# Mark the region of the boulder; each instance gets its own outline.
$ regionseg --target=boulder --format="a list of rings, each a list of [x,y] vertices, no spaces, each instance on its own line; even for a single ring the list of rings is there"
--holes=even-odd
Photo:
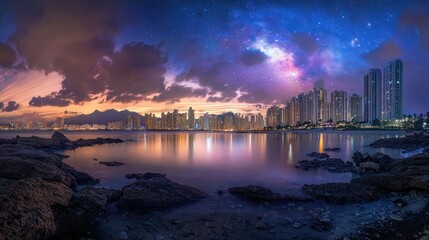
[[[72,196],[73,191],[63,184],[55,182],[47,182],[39,178],[29,178],[18,180],[13,180],[0,178],[0,239],[18,240],[23,239],[45,239],[50,238],[57,232],[57,227],[54,215],[55,207],[61,206],[63,207],[67,206]]]
[[[55,131],[51,137],[51,138],[53,145],[57,146],[61,146],[62,147],[68,145],[73,145],[70,143],[72,143],[65,135],[57,131]]]
[[[344,203],[349,202],[356,202],[371,201],[379,199],[383,194],[379,189],[375,187],[362,184],[342,183],[326,183],[328,184],[312,185],[303,185],[302,191],[306,194],[314,198],[324,200],[330,202]]]
[[[109,166],[119,166],[124,165],[124,163],[116,161],[100,161],[99,164]]]
[[[381,153],[375,153],[371,155],[367,153],[363,154],[357,151],[353,155],[352,159],[356,166],[356,171],[361,174],[374,173],[387,171],[388,169],[395,160],[393,159],[389,156],[385,154]]]
[[[208,194],[195,188],[180,184],[162,176],[156,176],[148,179],[142,178],[130,185],[123,188],[123,194],[119,201],[119,207],[127,209],[133,209],[147,211],[174,207],[199,200],[208,196]]]
[[[306,155],[314,159],[326,159],[330,157],[329,155],[325,153],[313,152]]]
[[[75,194],[71,200],[68,206],[57,208],[55,217],[58,228],[56,233],[56,237],[60,237],[81,236],[94,229],[101,221],[106,214],[105,208],[107,204],[118,201],[122,194],[120,190],[107,189],[103,188],[96,188],[92,186],[88,186],[81,191]]]
[[[325,148],[324,151],[338,152],[341,151],[341,148],[337,147],[333,148]]]
[[[416,150],[420,148],[424,148],[429,147],[429,136],[427,135],[413,134],[415,135],[411,135],[399,138],[392,138],[380,139],[369,145],[372,147],[377,148],[383,147],[385,148],[404,149],[410,151]]]
[[[420,155],[404,159],[397,160],[384,169],[386,171],[372,174],[367,174],[352,180],[353,183],[365,184],[366,185],[373,186],[391,191],[403,191],[418,190],[429,191],[429,156],[425,155]]]
[[[297,167],[305,170],[309,170],[320,169],[318,168],[324,169],[330,172],[340,173],[353,171],[354,167],[353,163],[349,161],[345,162],[343,160],[335,158],[329,158],[325,160],[313,159],[315,160],[305,160],[299,161]]]
[[[139,178],[149,179],[155,177],[166,177],[166,175],[164,174],[158,173],[154,173],[149,172],[145,173],[127,174],[125,177],[128,179],[141,179]]]
[[[272,190],[264,187],[259,186],[249,185],[250,186],[238,187],[232,187],[228,189],[231,194],[246,198],[250,200],[259,201],[278,201],[282,200],[287,201],[306,201],[311,200],[310,198],[303,196],[299,196],[289,195],[277,193],[272,192]]]
[[[40,178],[47,181],[52,182],[59,182],[73,189],[77,188],[76,187],[76,181],[74,177],[53,164],[46,162],[33,159],[24,159],[17,157],[13,157],[10,156],[6,157],[0,157],[0,178],[15,179],[15,180],[27,178]]]

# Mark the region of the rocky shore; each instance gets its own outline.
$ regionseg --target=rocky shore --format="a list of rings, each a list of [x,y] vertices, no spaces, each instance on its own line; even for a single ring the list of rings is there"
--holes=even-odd
[[[196,188],[178,183],[159,173],[133,173],[123,176],[136,181],[118,190],[94,187],[98,181],[87,174],[76,170],[61,161],[66,157],[55,152],[60,149],[70,149],[97,144],[120,143],[120,139],[97,139],[72,141],[56,131],[50,139],[34,137],[17,137],[13,139],[0,139],[0,239],[156,239],[288,239],[418,239],[427,237],[429,209],[428,201],[429,185],[429,154],[421,154],[403,159],[394,159],[382,153],[371,154],[355,152],[350,162],[332,158],[326,153],[312,153],[307,156],[314,159],[300,161],[297,167],[306,170],[321,169],[336,173],[352,172],[354,178],[348,183],[305,184],[298,192],[277,192],[263,186],[235,186],[212,193],[207,193]]]
[[[390,138],[380,139],[369,145],[372,147],[376,148],[380,148],[382,147],[387,148],[402,149],[406,151],[412,151],[416,150],[420,148],[425,148],[423,149],[429,148],[429,135],[419,134],[415,134],[411,135],[408,135],[404,137],[396,138]]]

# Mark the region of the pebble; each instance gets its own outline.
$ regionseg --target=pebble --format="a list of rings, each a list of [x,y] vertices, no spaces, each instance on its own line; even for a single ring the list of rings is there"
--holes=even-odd
[[[118,239],[120,240],[124,240],[128,239],[127,233],[124,231],[122,231],[118,233]]]
[[[390,217],[392,219],[398,221],[403,221],[403,218],[400,216],[395,214],[391,214]]]
[[[294,228],[297,229],[301,227],[301,224],[297,222],[296,221],[293,225]]]
[[[259,220],[257,221],[256,221],[255,225],[257,229],[262,230],[267,230],[269,227],[267,224],[260,220]]]
[[[330,223],[331,221],[331,219],[327,217],[323,216],[325,217],[320,218],[319,221],[323,223]]]
[[[156,235],[155,240],[163,240],[164,238],[164,237],[160,235]]]
[[[206,222],[205,225],[206,228],[213,228],[216,226],[211,222]]]

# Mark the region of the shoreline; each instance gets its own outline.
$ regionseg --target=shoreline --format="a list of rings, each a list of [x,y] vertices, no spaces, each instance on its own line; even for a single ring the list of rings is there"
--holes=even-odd
[[[280,239],[287,236],[297,239],[305,238],[352,239],[365,239],[366,234],[377,234],[381,236],[393,236],[391,231],[383,232],[383,228],[372,228],[380,224],[395,225],[398,221],[405,225],[412,221],[425,220],[424,216],[428,211],[426,185],[412,185],[401,190],[376,180],[378,175],[391,174],[393,180],[402,173],[395,170],[401,164],[421,164],[419,157],[411,157],[407,159],[389,160],[387,155],[364,155],[354,157],[356,169],[355,173],[361,176],[349,183],[331,185],[324,184],[307,186],[301,194],[276,193],[267,188],[241,188],[239,197],[229,189],[221,189],[217,192],[204,193],[192,187],[179,184],[159,174],[137,175],[135,182],[119,191],[90,187],[96,183],[93,178],[75,170],[62,162],[62,157],[51,152],[43,145],[28,144],[29,138],[20,138],[22,145],[4,139],[0,141],[0,162],[6,169],[0,170],[0,180],[16,185],[18,189],[28,183],[32,183],[36,187],[27,193],[42,191],[46,184],[61,188],[61,196],[49,197],[56,199],[53,205],[34,201],[45,210],[46,220],[55,222],[56,229],[47,226],[43,236],[33,236],[33,239],[43,239],[49,236],[63,236],[96,237],[103,239],[142,239],[150,238],[161,239],[236,239],[243,236],[249,239]],[[158,200],[157,204],[165,201],[165,208],[158,209],[145,205],[144,213],[134,213],[136,208],[142,210],[141,205],[137,205],[130,211],[122,209],[121,205],[126,206],[133,202],[147,201],[139,195],[127,195],[126,188],[130,187],[135,191],[147,191],[152,185],[159,189],[166,189],[166,195]],[[365,185],[375,194],[360,200],[348,190],[352,187]],[[16,168],[7,168],[18,162],[23,166],[40,166],[25,176],[16,177]],[[72,220],[90,233],[66,227]],[[65,149],[70,143],[60,136],[56,137],[66,142],[50,147]],[[401,198],[405,206],[393,203]],[[100,219],[97,223],[87,224],[95,219]],[[429,155],[421,155],[422,159],[429,159]],[[6,210],[3,202],[0,213]],[[0,191],[14,191],[0,187]],[[5,202],[10,206],[14,206],[13,202]],[[125,205],[125,197],[130,200]],[[317,194],[322,187],[326,189]],[[188,196],[183,199],[176,196]],[[333,191],[326,196],[326,191]],[[120,143],[108,141],[104,143]],[[0,231],[0,237],[5,233]],[[427,227],[422,223],[421,228]],[[45,168],[52,169],[46,172]],[[424,172],[423,177],[429,172]]]

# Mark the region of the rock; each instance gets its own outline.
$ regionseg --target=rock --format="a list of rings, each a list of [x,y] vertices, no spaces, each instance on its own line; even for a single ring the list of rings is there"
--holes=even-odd
[[[424,148],[429,147],[429,136],[427,135],[422,135],[414,134],[416,135],[412,135],[399,138],[392,138],[380,139],[369,145],[372,147],[377,148],[383,147],[385,148],[404,149],[410,151],[416,150],[420,148]]]
[[[54,215],[55,208],[59,206],[67,206],[74,192],[64,184],[56,182],[47,182],[39,178],[28,178],[15,180],[0,178],[0,222],[2,227],[0,227],[0,239],[45,239],[53,237],[57,231],[57,227]]]
[[[128,239],[127,233],[124,231],[122,231],[118,233],[118,239],[120,240],[124,240]]]
[[[293,225],[293,228],[298,229],[302,226],[301,225],[299,222],[295,222]]]
[[[359,152],[355,152],[353,155],[353,162],[355,163],[357,172],[361,174],[383,172],[387,170],[394,161],[391,157],[385,154],[381,153],[376,153],[371,155],[367,153],[363,154]]]
[[[206,222],[205,225],[206,228],[214,228],[215,227],[214,223],[210,222]]]
[[[42,161],[31,159],[24,159],[16,157],[0,157],[0,178],[14,179],[35,178],[40,178],[47,181],[54,182],[60,182],[73,189],[77,188],[76,187],[76,181],[74,177],[65,171],[50,163]]]
[[[99,224],[105,215],[105,209],[106,205],[112,202],[118,201],[121,195],[121,191],[117,190],[101,188],[96,188],[92,186],[87,186],[81,191],[75,194],[74,194],[67,207],[57,208],[57,213],[55,216],[56,222],[59,227],[57,234],[58,237],[77,236],[81,235],[95,228]]]
[[[79,139],[75,141],[71,142],[74,147],[81,147],[97,145],[103,144],[116,143],[121,143],[125,141],[120,139],[104,138],[97,138],[95,139]]]
[[[343,160],[335,158],[329,158],[325,160],[313,159],[315,160],[303,160],[298,162],[298,166],[296,167],[306,170],[324,169],[330,172],[340,173],[352,171],[354,167],[353,163],[349,161],[348,162],[344,162]]]
[[[255,227],[260,230],[265,230],[269,229],[269,227],[266,223],[261,220],[257,220],[255,223]]]
[[[341,148],[337,147],[333,148],[325,148],[324,151],[328,151],[337,152],[341,151]]]
[[[394,220],[399,221],[403,221],[403,218],[400,216],[396,214],[391,214],[389,217]]]
[[[63,165],[62,170],[66,171],[68,173],[74,177],[78,185],[95,184],[99,183],[99,179],[95,179],[87,173],[75,170],[74,168],[68,165],[64,164]]]
[[[289,201],[307,201],[311,200],[310,198],[303,196],[296,196],[277,193],[271,192],[273,191],[265,187],[250,185],[249,186],[239,187],[233,187],[229,188],[229,192],[234,195],[247,198],[251,200],[258,201],[278,201],[282,200]]]
[[[341,183],[326,183],[328,184],[314,185],[303,185],[302,191],[306,194],[312,197],[318,199],[322,199],[331,202],[345,203],[346,202],[353,202],[372,201],[380,198],[383,194],[375,187],[365,185],[361,184]]]
[[[155,177],[166,177],[166,175],[164,174],[158,173],[154,173],[149,172],[145,173],[127,174],[125,177],[128,179],[139,179],[143,178],[147,180],[148,179]]]
[[[331,229],[332,227],[330,218],[324,217],[323,217],[319,219],[312,219],[311,222],[311,228],[318,231],[326,231]]]
[[[62,147],[68,145],[72,146],[71,143],[71,141],[63,134],[57,131],[55,131],[51,137],[51,138],[53,145],[57,146],[61,146]]]
[[[143,178],[139,179],[134,183],[123,188],[123,195],[120,199],[119,203],[119,207],[127,209],[134,209],[146,211],[174,207],[199,200],[208,196],[208,194],[195,188],[177,183],[165,177],[157,176],[147,179]]]
[[[124,163],[115,161],[101,161],[98,163],[103,165],[110,166],[119,166],[124,165]]]
[[[400,207],[402,207],[407,205],[407,202],[404,200],[400,198],[396,199],[392,202],[397,206]]]
[[[385,171],[371,174],[367,174],[352,180],[352,183],[358,183],[377,187],[381,189],[400,192],[405,191],[418,190],[429,191],[429,155],[419,155],[399,160],[396,160],[389,165],[385,167]]]
[[[326,159],[330,157],[328,154],[324,153],[313,152],[306,155],[315,159]]]

